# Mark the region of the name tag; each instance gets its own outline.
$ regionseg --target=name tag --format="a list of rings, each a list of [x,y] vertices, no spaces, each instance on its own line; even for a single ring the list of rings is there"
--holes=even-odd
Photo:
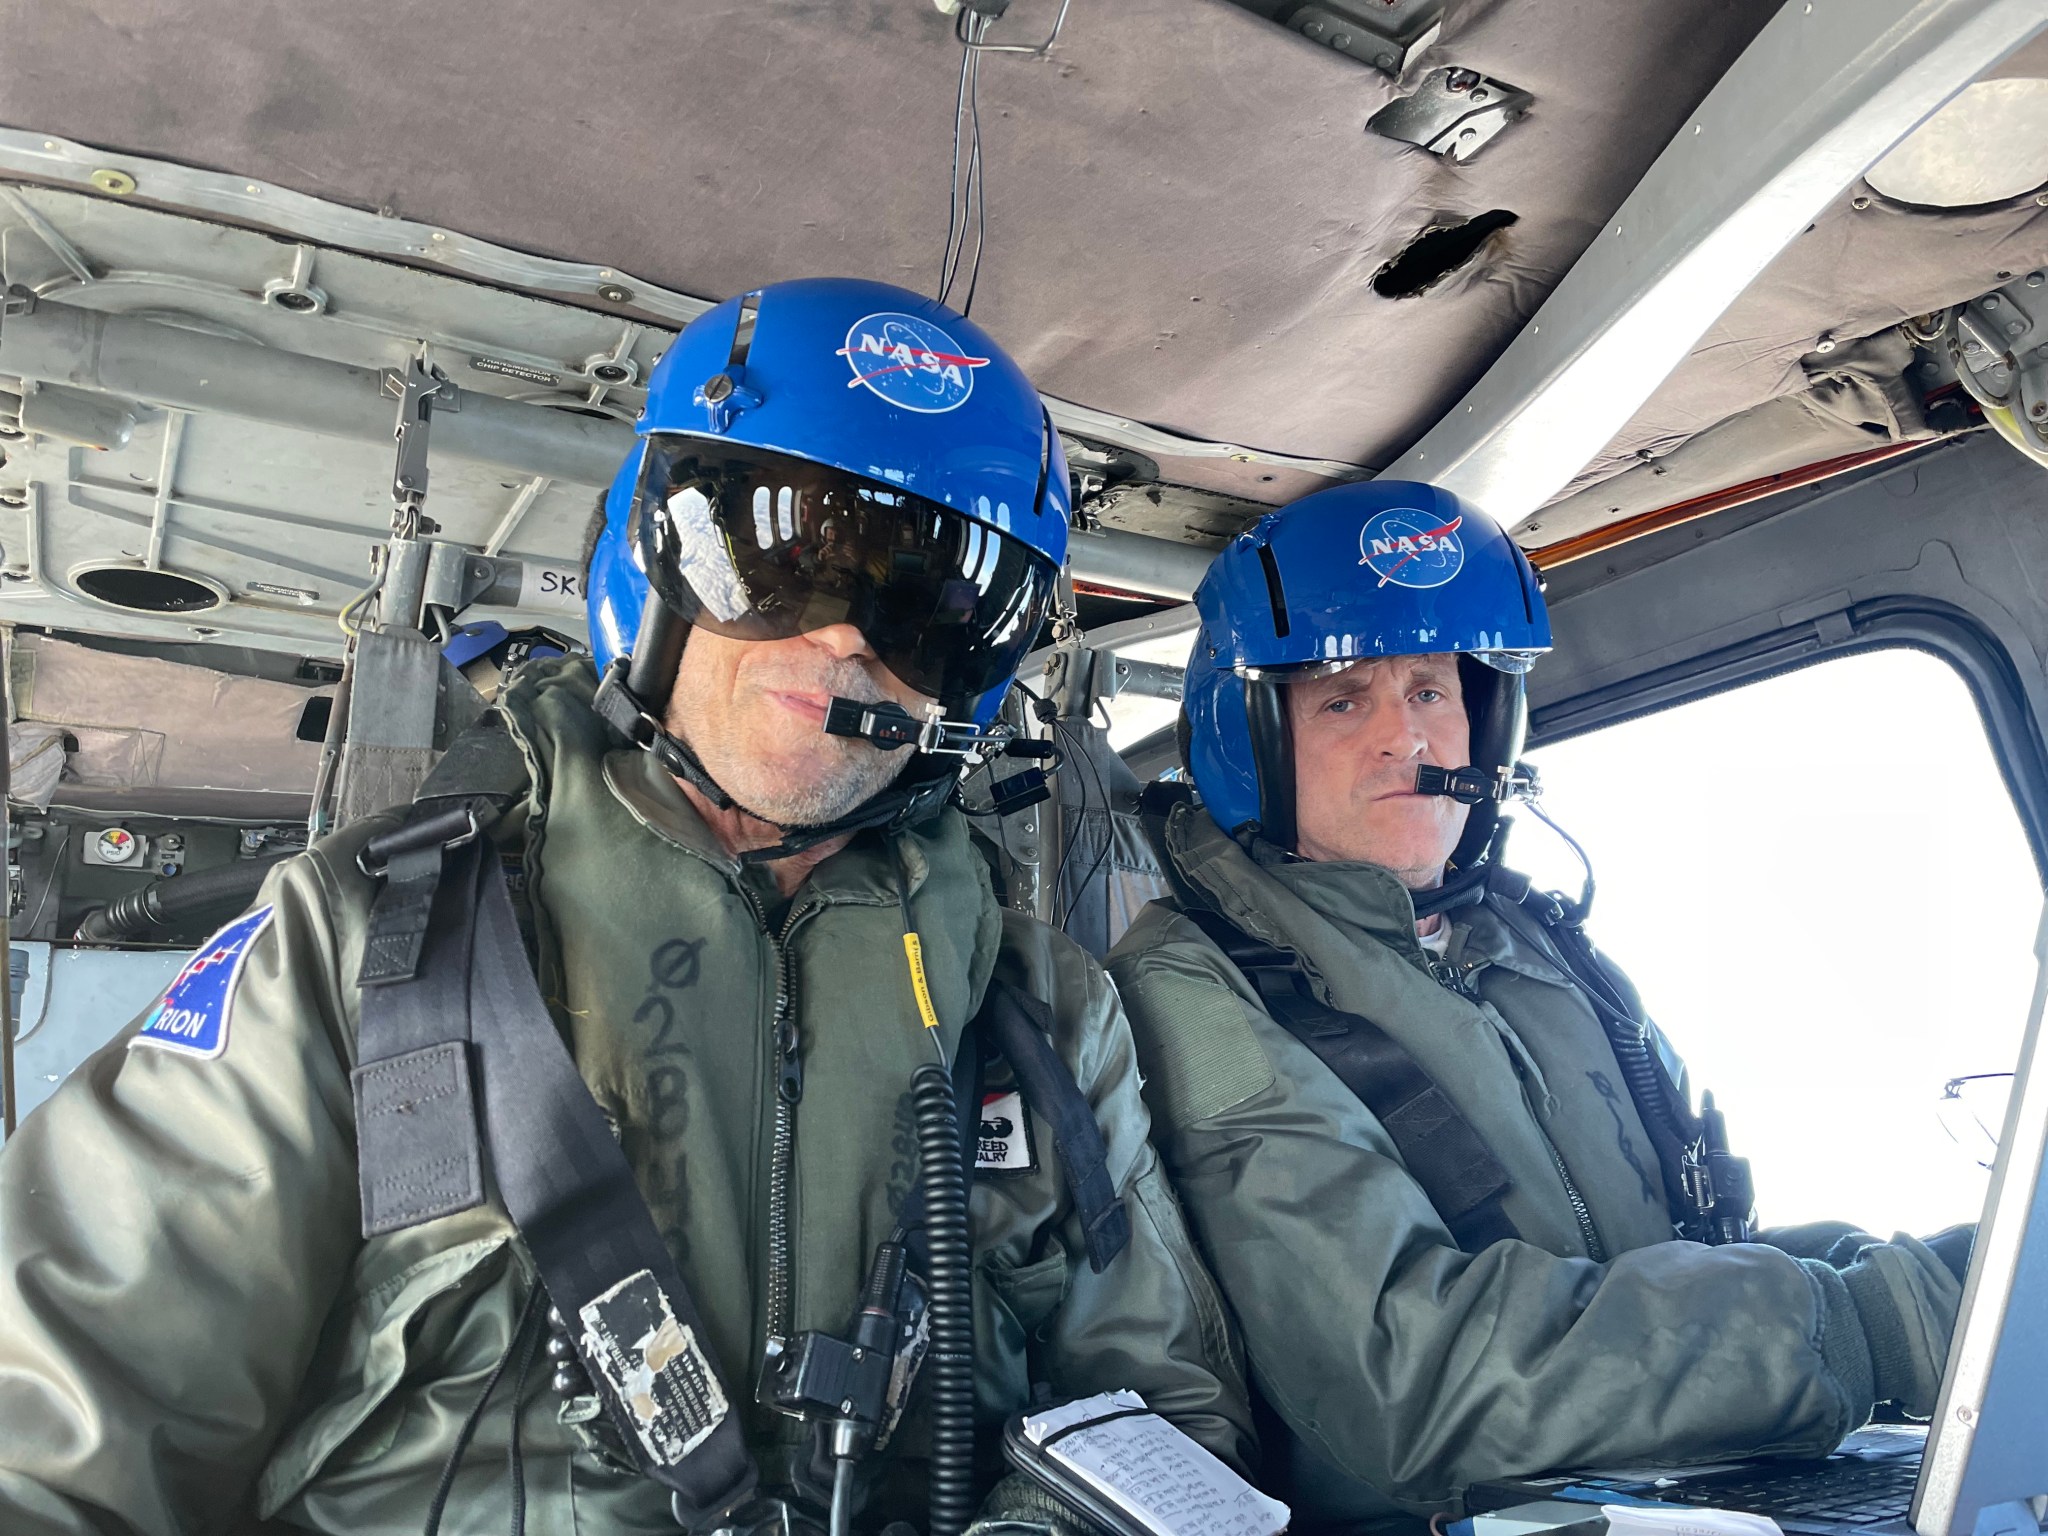
[[[975,1167],[978,1173],[1035,1171],[1037,1166],[1031,1138],[1028,1113],[1020,1092],[1013,1091],[985,1094],[981,1107]]]

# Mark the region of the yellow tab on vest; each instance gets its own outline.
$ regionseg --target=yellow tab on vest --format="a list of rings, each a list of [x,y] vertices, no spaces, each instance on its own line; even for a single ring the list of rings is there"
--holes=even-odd
[[[917,1005],[924,1027],[935,1030],[939,1027],[939,1021],[932,1003],[923,961],[919,936],[914,931],[904,933],[903,939]]]

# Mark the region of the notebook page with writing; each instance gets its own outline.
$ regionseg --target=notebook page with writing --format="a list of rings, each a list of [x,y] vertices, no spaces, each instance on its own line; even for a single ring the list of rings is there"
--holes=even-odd
[[[1289,1508],[1263,1495],[1187,1435],[1147,1409],[1140,1395],[1125,1389],[1025,1417],[1024,1433],[1045,1455],[1101,1497],[1159,1536],[1276,1536],[1287,1529]]]

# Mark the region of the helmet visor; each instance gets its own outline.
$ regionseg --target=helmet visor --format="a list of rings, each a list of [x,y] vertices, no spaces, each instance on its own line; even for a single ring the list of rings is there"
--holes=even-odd
[[[740,641],[783,639],[844,623],[859,629],[876,656],[902,683],[950,705],[962,704],[1008,681],[1038,633],[1050,605],[1057,572],[1033,547],[941,504],[877,482],[792,456],[684,436],[655,436],[649,443],[634,511],[636,548],[656,595],[691,624]]]

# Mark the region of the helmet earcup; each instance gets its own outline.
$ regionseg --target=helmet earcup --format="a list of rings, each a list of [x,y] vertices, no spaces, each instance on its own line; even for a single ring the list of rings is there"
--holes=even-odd
[[[1526,687],[1523,675],[1503,672],[1466,655],[1459,655],[1459,674],[1470,727],[1469,764],[1489,776],[1519,760],[1526,737]],[[1480,858],[1491,839],[1499,817],[1499,804],[1489,801],[1473,806],[1449,864],[1458,869],[1470,868]]]
[[[1295,780],[1288,699],[1285,685],[1268,679],[1246,679],[1243,684],[1249,735],[1259,789],[1259,820],[1262,837],[1275,846],[1294,852],[1297,834]]]

